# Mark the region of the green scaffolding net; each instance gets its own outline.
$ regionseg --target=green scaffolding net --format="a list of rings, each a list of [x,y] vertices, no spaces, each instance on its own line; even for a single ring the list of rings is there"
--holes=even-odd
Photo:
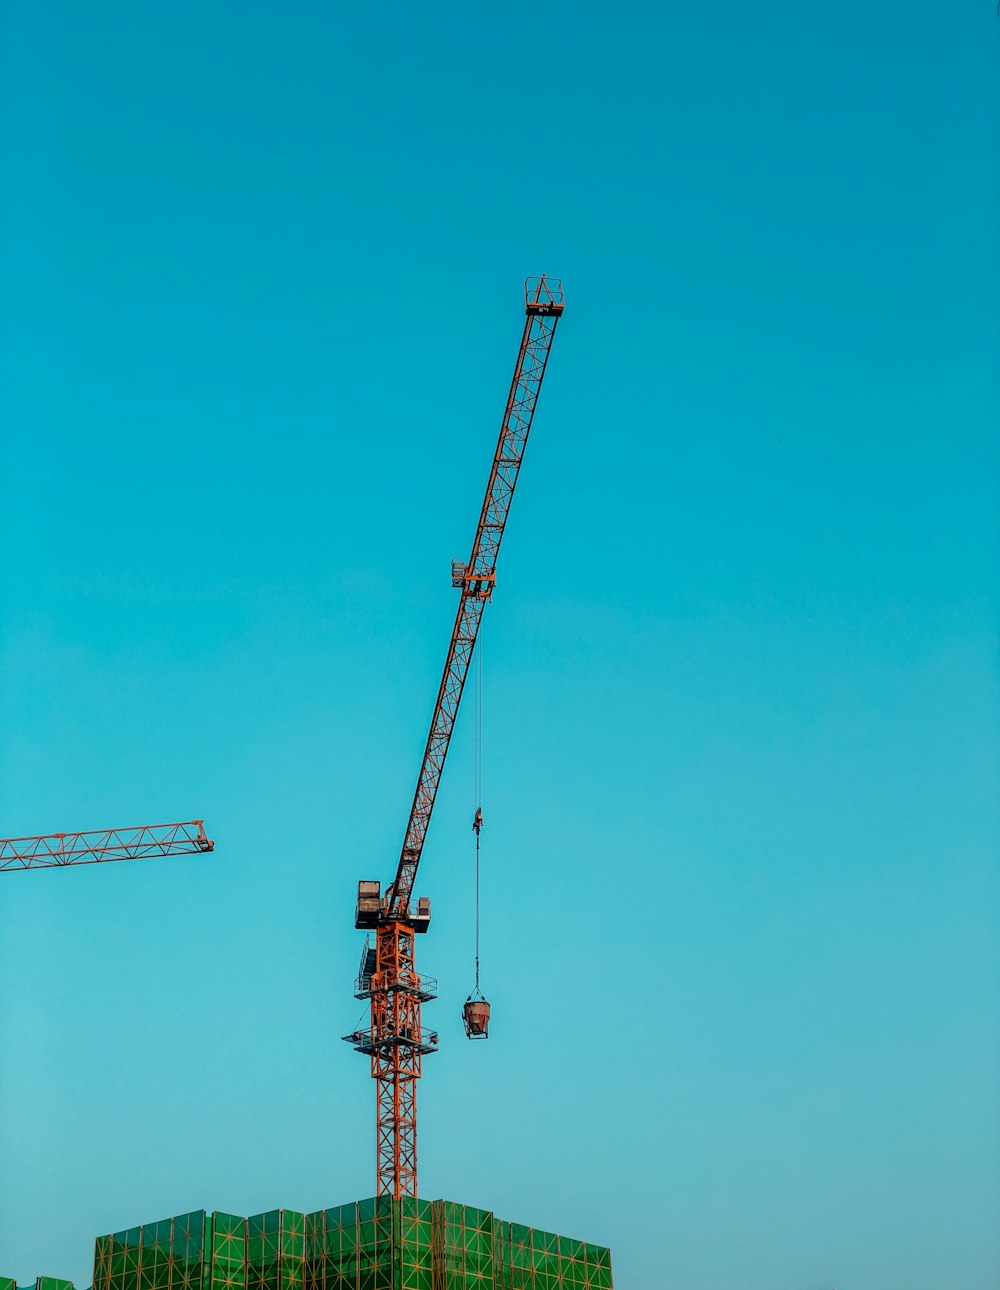
[[[451,1202],[381,1197],[307,1214],[282,1209],[247,1218],[199,1211],[101,1237],[96,1242],[93,1290],[613,1290],[609,1249],[495,1218],[492,1212]],[[37,1290],[65,1290],[55,1284]],[[1,1283],[0,1290],[16,1290]]]
[[[21,1290],[75,1290],[72,1281],[64,1279],[44,1276],[39,1276],[32,1286],[22,1287]],[[0,1290],[18,1290],[15,1278],[0,1277]]]

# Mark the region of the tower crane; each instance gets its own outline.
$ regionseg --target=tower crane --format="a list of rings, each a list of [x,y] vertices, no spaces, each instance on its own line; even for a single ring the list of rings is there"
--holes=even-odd
[[[412,894],[435,799],[484,610],[494,588],[497,557],[556,327],[565,307],[561,281],[543,276],[525,281],[525,323],[494,459],[469,560],[452,564],[452,585],[460,591],[458,608],[395,876],[383,894],[377,881],[359,881],[355,928],[374,932],[374,946],[366,939],[354,996],[370,1001],[370,1026],[342,1037],[369,1058],[377,1089],[377,1195],[417,1196],[417,1143],[416,1082],[422,1075],[422,1058],[437,1051],[438,1035],[422,1028],[421,1004],[436,997],[436,981],[415,971],[414,934],[427,932],[431,914],[429,898],[419,897],[414,908]],[[465,1028],[470,1037],[486,1037],[490,1006],[480,997],[465,1004]]]

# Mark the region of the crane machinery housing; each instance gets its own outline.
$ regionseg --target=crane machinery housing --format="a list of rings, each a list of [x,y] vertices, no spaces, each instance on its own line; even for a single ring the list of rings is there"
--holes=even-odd
[[[377,881],[358,882],[355,928],[374,932],[374,945],[366,941],[354,995],[370,1002],[370,1027],[342,1037],[369,1058],[377,1089],[377,1195],[417,1197],[417,1139],[416,1082],[422,1075],[422,1059],[438,1050],[438,1035],[422,1028],[421,1005],[436,997],[436,981],[416,972],[414,954],[415,934],[428,931],[431,913],[429,899],[420,896],[413,904],[413,889],[436,796],[485,606],[493,594],[497,558],[555,331],[565,305],[561,281],[541,275],[525,282],[525,324],[493,462],[469,559],[452,563],[452,585],[460,591],[459,603],[395,876],[383,893]],[[480,998],[468,1001],[463,1017],[469,1037],[486,1037],[490,1006]]]

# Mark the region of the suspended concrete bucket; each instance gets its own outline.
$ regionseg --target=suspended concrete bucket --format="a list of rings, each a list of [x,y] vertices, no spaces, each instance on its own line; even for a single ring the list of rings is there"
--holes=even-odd
[[[463,1007],[463,1020],[467,1037],[471,1039],[487,1038],[491,1011],[490,1004],[481,995],[476,998],[470,996]]]

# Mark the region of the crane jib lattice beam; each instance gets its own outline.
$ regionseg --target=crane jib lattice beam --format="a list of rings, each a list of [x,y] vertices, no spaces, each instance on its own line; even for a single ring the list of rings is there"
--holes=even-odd
[[[526,321],[488,484],[468,564],[457,567],[454,581],[461,587],[460,601],[387,912],[389,918],[406,918],[434,802],[476,641],[484,605],[492,593],[497,558],[557,323],[564,309],[561,283],[541,277],[527,281],[525,291]]]
[[[201,819],[185,822],[70,833],[58,833],[33,837],[0,839],[0,872],[206,852],[213,851],[214,842],[207,837]]]

